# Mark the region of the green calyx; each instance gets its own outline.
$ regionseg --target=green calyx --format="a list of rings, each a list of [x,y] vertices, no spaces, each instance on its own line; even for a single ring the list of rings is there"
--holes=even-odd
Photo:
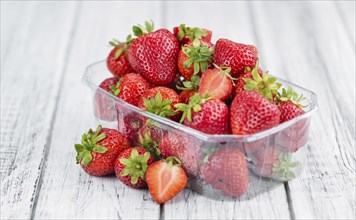
[[[171,106],[172,100],[170,99],[165,99],[163,100],[161,93],[158,91],[155,97],[149,98],[151,99],[143,98],[143,100],[146,108],[146,112],[147,111],[160,116],[162,117],[166,117],[172,115],[173,115],[177,112],[173,111]]]
[[[220,67],[214,63],[214,65],[213,63],[214,67],[218,69],[221,74],[225,77],[229,78],[231,81],[233,85],[235,85],[234,80],[237,80],[237,78],[233,78],[230,74],[231,70],[231,67],[225,66],[220,66]]]
[[[110,91],[108,92],[116,96],[118,96],[120,94],[120,90],[119,87],[122,82],[122,78],[120,78],[120,80],[114,85],[109,86]]]
[[[302,102],[307,98],[303,97],[303,94],[300,95],[300,96],[290,87],[287,88],[289,89],[282,88],[282,93],[278,92],[276,97],[277,99],[277,101],[291,101],[297,106],[303,108],[307,107],[306,105],[302,105],[301,102]]]
[[[277,180],[283,181],[287,181],[292,179],[295,178],[295,175],[291,169],[292,169],[298,166],[299,164],[299,162],[293,162],[292,159],[292,154],[290,153],[281,153],[280,152],[278,160],[279,159],[278,163],[273,164],[272,170],[273,172],[273,178]]]
[[[154,24],[152,20],[150,21],[145,21],[145,26],[139,24],[132,27],[133,32],[136,37],[138,37],[145,34],[151,33],[154,29]]]
[[[214,51],[214,47],[209,47],[207,43],[206,42],[202,42],[199,40],[194,40],[192,45],[185,45],[182,49],[183,53],[189,58],[184,63],[184,67],[189,69],[192,64],[194,68],[194,75],[198,74],[199,72],[204,73],[208,68],[208,63],[212,63],[212,56]]]
[[[180,120],[180,124],[181,123],[185,120],[186,117],[191,123],[192,119],[192,112],[198,112],[202,110],[201,105],[202,104],[203,104],[208,100],[210,99],[210,95],[208,93],[205,95],[201,97],[200,97],[198,93],[195,93],[190,99],[189,104],[179,103],[175,105],[176,109],[183,112],[182,116]]]
[[[253,79],[247,78],[243,78],[243,80],[247,83],[244,87],[245,90],[250,91],[256,91],[263,95],[266,98],[271,101],[273,101],[273,95],[277,94],[278,89],[282,86],[282,84],[278,82],[275,81],[278,80],[274,77],[270,77],[268,76],[268,72],[263,73],[262,78],[258,73],[258,61],[257,59],[256,65],[252,70],[252,75]]]
[[[77,164],[79,164],[87,166],[92,162],[92,152],[100,153],[104,153],[108,150],[106,147],[96,144],[100,141],[106,138],[106,134],[104,133],[98,134],[100,133],[102,129],[101,125],[99,125],[96,130],[95,132],[91,129],[86,133],[82,135],[82,137],[81,144],[75,144],[75,149],[77,153],[76,160]]]
[[[198,39],[198,40],[208,35],[208,32],[205,30],[200,28],[194,27],[186,27],[185,24],[181,24],[179,28],[181,28],[180,29],[177,36],[180,41],[185,37],[183,36],[188,36],[191,41]]]
[[[139,154],[137,150],[133,149],[129,158],[122,158],[119,160],[121,164],[125,165],[125,168],[121,171],[120,175],[123,176],[128,176],[128,174],[131,178],[131,182],[132,184],[136,184],[137,183],[139,178],[144,179],[146,171],[147,171],[148,167],[147,163],[150,157],[150,153],[146,151],[143,155]]]
[[[182,82],[184,86],[185,87],[181,87],[177,85],[176,88],[180,90],[191,90],[198,91],[200,81],[200,77],[198,75],[195,75],[191,76],[191,81],[184,81]]]
[[[171,157],[167,157],[165,160],[166,163],[171,166],[182,166],[182,163],[179,158],[174,156],[170,156]]]
[[[162,154],[161,153],[158,147],[159,144],[157,140],[153,140],[151,134],[150,130],[146,130],[142,136],[140,133],[138,137],[139,141],[139,145],[151,153],[154,157],[155,158],[160,158],[158,157]]]

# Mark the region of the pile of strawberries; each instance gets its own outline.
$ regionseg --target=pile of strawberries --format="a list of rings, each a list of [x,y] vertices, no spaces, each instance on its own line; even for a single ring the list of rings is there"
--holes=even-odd
[[[110,44],[114,47],[107,58],[107,68],[114,75],[100,83],[100,88],[130,104],[157,115],[180,123],[207,134],[233,134],[238,135],[253,134],[276,126],[281,123],[292,119],[304,113],[303,107],[300,103],[305,99],[290,88],[281,88],[282,84],[259,68],[258,50],[255,46],[242,44],[221,38],[214,45],[211,41],[212,31],[206,29],[187,27],[183,24],[173,29],[173,33],[166,29],[154,30],[153,22],[145,22],[145,26],[139,25],[133,27],[135,38],[129,35],[124,43],[114,39]],[[91,130],[82,136],[82,143],[75,146],[78,154],[77,161],[87,173],[98,176],[108,175],[115,172],[118,178],[125,184],[135,188],[148,186],[154,200],[160,203],[167,201],[181,191],[187,183],[187,175],[201,178],[204,182],[228,195],[241,196],[246,192],[249,184],[246,156],[252,158],[254,165],[253,172],[262,177],[270,177],[278,175],[281,180],[287,180],[295,176],[289,169],[297,165],[291,161],[291,153],[296,151],[307,142],[307,130],[298,133],[298,137],[288,134],[280,134],[279,142],[275,146],[264,149],[260,146],[268,146],[264,139],[245,144],[243,149],[232,146],[207,150],[192,141],[187,134],[176,130],[168,131],[157,126],[153,121],[139,114],[131,113],[119,120],[119,131],[100,127],[95,132]],[[102,120],[111,121],[117,120],[116,110],[121,111],[100,89],[95,93],[96,116]]]

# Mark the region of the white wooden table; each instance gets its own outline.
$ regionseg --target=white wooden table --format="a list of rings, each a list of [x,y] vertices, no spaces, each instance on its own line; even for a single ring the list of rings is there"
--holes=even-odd
[[[1,1],[1,174],[1,219],[132,219],[276,219],[299,219],[303,218],[334,219],[355,219],[355,19],[355,1],[337,2],[309,2],[305,1],[291,2],[183,2],[97,2],[69,1],[9,2]],[[164,205],[155,205],[147,191],[130,189],[119,183],[115,177],[98,178],[86,175],[75,162],[74,143],[78,142],[82,133],[96,124],[92,111],[91,95],[88,88],[81,84],[81,78],[86,65],[105,58],[110,49],[105,45],[113,37],[124,39],[131,31],[131,26],[151,18],[157,27],[172,27],[181,23],[208,28],[214,31],[213,40],[223,37],[258,46],[262,67],[275,75],[301,85],[314,91],[318,95],[320,110],[312,120],[305,169],[300,177],[252,199],[243,201],[219,201],[211,200],[187,190]]]

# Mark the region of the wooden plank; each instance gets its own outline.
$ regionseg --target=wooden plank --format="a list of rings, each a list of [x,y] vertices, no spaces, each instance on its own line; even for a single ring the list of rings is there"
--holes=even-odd
[[[356,2],[354,1],[335,1],[335,5],[340,17],[342,22],[341,23],[344,28],[345,28],[350,40],[352,42],[354,49],[355,47],[355,42],[356,30],[355,26],[356,14]]]
[[[349,40],[345,29],[340,25],[341,21],[332,3],[328,2],[298,3],[300,2],[286,3],[277,3],[253,4],[253,11],[264,19],[255,19],[255,27],[259,37],[259,46],[264,67],[274,74],[303,86],[312,90],[318,95],[320,110],[316,116],[312,118],[306,165],[301,177],[288,183],[293,211],[292,215],[296,218],[344,219],[355,217],[355,127],[355,101],[354,97],[355,67],[355,51],[352,51],[352,44]]]
[[[5,36],[3,40],[5,52],[2,56],[1,99],[1,207],[1,219],[15,218],[19,219],[30,218],[37,191],[43,163],[45,159],[46,148],[52,125],[53,116],[56,110],[57,100],[63,67],[65,63],[65,53],[74,13],[74,3],[55,3],[15,2],[2,2],[2,18],[5,25],[1,33]]]
[[[75,162],[76,154],[73,145],[79,142],[82,133],[86,132],[88,128],[97,126],[92,109],[91,93],[81,82],[81,78],[84,72],[84,67],[96,61],[105,59],[111,48],[105,46],[114,37],[122,40],[131,32],[131,26],[149,19],[154,20],[157,27],[161,26],[160,19],[161,7],[160,3],[144,2],[138,3],[118,2],[84,2],[78,14],[79,20],[71,42],[68,67],[65,72],[65,77],[60,97],[48,158],[34,217],[36,219],[50,219],[54,218],[65,219],[153,219],[158,219],[160,214],[160,206],[153,202],[147,190],[136,190],[125,186],[113,176],[101,178],[89,176]]]
[[[260,185],[254,185],[249,187],[256,190],[251,190],[250,195],[247,199],[237,200],[228,200],[222,201],[212,200],[186,189],[184,193],[180,194],[172,200],[164,205],[164,219],[247,219],[251,218],[258,219],[290,219],[290,213],[286,193],[283,183],[268,191],[261,193],[266,188],[272,188],[271,183],[267,182],[261,182]],[[259,46],[255,37],[248,6],[245,2],[204,2],[204,4],[197,2],[186,2],[182,3],[171,1],[167,2],[167,8],[166,12],[168,16],[166,20],[166,26],[172,28],[182,23],[192,26],[204,27],[213,30],[213,43],[221,37],[248,44],[253,44]]]

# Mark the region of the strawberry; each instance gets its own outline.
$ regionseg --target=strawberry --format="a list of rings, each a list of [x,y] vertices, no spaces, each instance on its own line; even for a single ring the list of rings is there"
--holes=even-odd
[[[114,47],[109,54],[106,60],[107,67],[110,72],[115,76],[122,76],[128,73],[134,72],[129,62],[127,57],[127,53],[128,43],[120,43],[118,40],[114,39],[108,43]]]
[[[186,27],[185,24],[182,24],[178,27],[174,27],[173,32],[176,37],[181,45],[187,44],[188,42],[193,41],[196,39],[201,40],[206,42],[210,42],[212,37],[212,31],[205,29],[194,27]]]
[[[85,172],[91,175],[99,176],[103,176],[108,175],[114,173],[114,164],[115,160],[120,153],[124,150],[130,147],[130,145],[126,137],[121,133],[113,129],[103,128],[99,125],[95,132],[91,129],[87,133],[82,135],[81,144],[75,144],[75,148],[77,153],[76,160],[78,164],[80,163]]]
[[[276,104],[267,99],[262,95],[255,91],[244,91],[236,96],[233,101],[230,108],[230,120],[232,132],[234,134],[242,135],[243,134],[251,134],[270,128],[279,124],[279,117],[280,113]]]
[[[190,97],[197,93],[199,87],[200,81],[200,77],[196,75],[194,75],[191,77],[191,81],[187,80],[182,82],[182,83],[184,87],[180,86],[175,86],[180,90],[184,90],[179,94],[180,100],[180,102],[183,103],[188,104],[189,102]]]
[[[123,114],[119,114],[118,121],[118,130],[123,132],[127,137],[130,142],[131,146],[135,146],[137,144],[138,134],[139,129],[143,126],[144,123],[143,123],[142,119],[138,113],[134,112],[126,113],[128,112],[123,112]]]
[[[111,91],[114,95],[130,104],[137,106],[138,102],[141,97],[147,90],[151,88],[151,86],[147,80],[140,75],[135,73],[130,73],[125,75],[114,85],[110,86]]]
[[[180,100],[181,103],[188,104],[191,97],[195,95],[197,92],[193,90],[187,90],[183,91],[179,94]]]
[[[134,28],[135,35],[138,36],[131,44],[128,50],[128,58],[130,63],[134,70],[142,75],[151,83],[155,85],[168,85],[173,81],[176,75],[177,71],[176,63],[179,50],[179,43],[172,33],[165,29],[160,29],[154,32],[148,33],[153,30],[153,26],[146,22],[147,30],[142,27],[143,26]]]
[[[117,77],[106,78],[103,82],[101,82],[99,86],[102,89],[97,89],[94,96],[94,113],[96,117],[102,120],[111,121],[115,120],[116,115],[115,104],[115,103],[111,97],[110,97],[101,90],[103,90],[109,93],[113,94],[110,88],[111,86],[116,85],[119,81]]]
[[[182,76],[187,80],[191,80],[191,76],[203,73],[211,66],[212,60],[212,56],[214,49],[213,44],[209,42],[199,41],[200,40],[195,40],[183,46],[178,55],[178,59],[177,63],[178,69]]]
[[[179,159],[173,157],[169,157],[169,158],[155,162],[149,166],[146,175],[146,179],[149,189],[151,195],[154,200],[159,204],[161,204],[171,199],[185,188],[188,179],[186,174],[183,169],[180,165]]]
[[[147,186],[145,179],[145,175],[149,165],[153,163],[153,159],[149,152],[147,152],[144,148],[138,147],[132,147],[134,148],[129,148],[120,153],[115,162],[115,172],[118,179],[122,181],[126,185],[135,188],[143,188]]]
[[[180,90],[176,87],[179,86],[177,87],[182,86],[183,86],[179,72],[177,72],[175,77],[173,81],[168,85],[166,87],[170,88],[175,91],[175,92],[180,93]]]
[[[187,134],[180,132],[176,130],[173,130],[164,135],[160,141],[158,146],[162,157],[165,158],[173,156],[177,157],[182,161],[182,166],[188,174],[197,175],[198,173],[198,167],[200,156],[201,158],[201,153],[199,149],[197,142],[196,144],[194,138],[188,138]]]
[[[200,170],[200,175],[205,182],[209,184],[214,188],[220,190],[225,194],[230,196],[239,197],[243,195],[247,191],[249,183],[248,169],[246,159],[244,155],[240,149],[235,147],[226,147],[218,150],[209,155],[207,161],[202,166]]]
[[[164,117],[167,117],[173,120],[178,117],[179,117],[179,113],[175,112],[176,107],[175,109],[174,105],[180,102],[179,97],[179,96],[175,91],[171,89],[166,87],[159,86],[150,89],[145,92],[142,96],[138,103],[138,107],[139,107],[154,114]]]
[[[292,154],[288,153],[283,153],[278,150],[272,146],[266,146],[268,147],[258,151],[255,156],[251,158],[253,164],[252,171],[257,175],[261,177],[273,178],[273,179],[281,181],[287,181],[291,179],[295,178],[295,173],[294,175],[293,169],[297,167],[300,164],[297,162],[292,162]]]
[[[192,96],[188,105],[181,103],[174,105],[177,109],[183,112],[180,122],[187,126],[208,134],[227,134],[230,132],[229,125],[229,112],[228,108],[225,103],[219,100],[211,100],[208,95],[200,97],[197,93],[193,96]]]
[[[280,150],[287,152],[296,152],[298,149],[306,144],[308,140],[308,133],[309,123],[308,119],[304,119],[300,121],[281,131],[277,135],[276,144]],[[299,96],[290,86],[287,90],[283,88],[282,93],[278,93],[276,98],[277,100],[277,106],[281,113],[280,118],[281,123],[292,119],[303,114],[305,110],[301,109],[307,107],[300,103],[306,99],[301,95]]]
[[[255,65],[258,58],[258,51],[256,47],[251,45],[246,45],[238,43],[225,39],[219,39],[216,43],[215,47],[215,51],[213,57],[214,63],[220,66],[228,66],[232,69],[230,74],[234,77],[244,73],[245,68],[250,66],[251,70]]]
[[[232,92],[232,96],[235,97],[243,91],[245,90],[244,87],[246,84],[246,83],[245,79],[247,78],[252,80],[254,79],[252,73],[253,72],[257,70],[258,74],[262,77],[263,73],[261,69],[258,66],[258,62],[256,62],[256,66],[251,70],[249,67],[245,68],[245,73],[238,77],[236,81],[235,80],[235,85],[233,88]]]
[[[165,130],[162,129],[154,125],[150,124],[146,125],[145,125],[139,129],[138,134],[138,141],[137,139],[138,144],[144,148],[151,153],[151,154],[154,158],[158,158],[161,154],[158,148],[158,144],[159,142],[165,134]]]
[[[223,101],[227,99],[230,95],[232,90],[233,83],[233,79],[230,75],[229,73],[232,69],[229,67],[225,68],[221,68],[217,66],[214,67],[216,68],[207,70],[202,76],[200,82],[198,91],[200,96],[202,96],[208,93],[213,99],[218,99]]]

